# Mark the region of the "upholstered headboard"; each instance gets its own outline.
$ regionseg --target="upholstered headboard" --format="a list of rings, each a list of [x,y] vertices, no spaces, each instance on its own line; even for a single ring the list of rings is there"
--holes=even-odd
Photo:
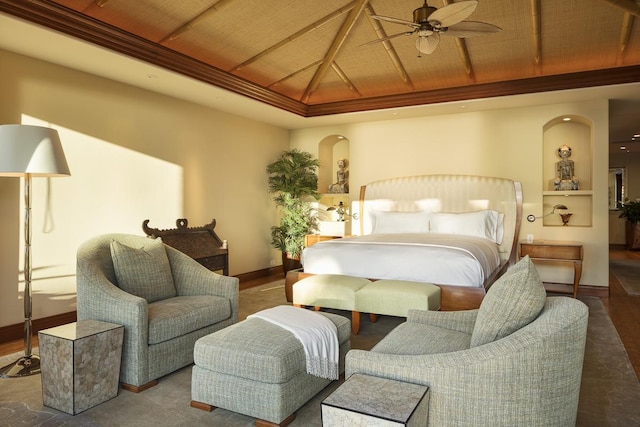
[[[522,192],[520,183],[509,179],[482,176],[460,175],[425,175],[393,178],[372,182],[361,187],[359,207],[359,234],[371,234],[371,210],[406,212],[417,211],[463,213],[489,209],[504,213],[504,236],[499,247],[502,259],[515,263],[517,255],[517,245],[522,213]]]

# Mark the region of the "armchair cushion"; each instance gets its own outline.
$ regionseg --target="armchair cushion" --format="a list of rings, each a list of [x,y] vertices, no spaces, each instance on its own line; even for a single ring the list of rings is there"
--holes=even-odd
[[[405,322],[396,327],[392,332],[386,336],[374,347],[372,351],[379,353],[411,355],[420,355],[440,353],[446,353],[469,349],[471,334],[451,329],[425,324],[410,322]]]
[[[153,345],[179,337],[230,318],[231,314],[231,305],[228,298],[209,295],[199,296],[180,296],[159,301],[149,304],[148,308],[149,318],[149,329],[148,344]]]
[[[541,280],[530,258],[526,256],[515,265],[492,285],[483,300],[478,311],[475,325],[472,333],[470,346],[474,347],[489,343],[505,337],[520,329],[533,321],[543,309],[546,299],[546,292]]]
[[[110,248],[118,286],[126,292],[145,299],[149,303],[176,296],[176,291],[168,258],[162,240],[158,239],[149,239],[138,247],[132,247],[119,242],[115,239],[111,241]]]

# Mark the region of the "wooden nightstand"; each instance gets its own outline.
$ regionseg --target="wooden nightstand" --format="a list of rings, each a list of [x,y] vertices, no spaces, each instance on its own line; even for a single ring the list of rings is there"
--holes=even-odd
[[[308,247],[320,242],[328,240],[337,239],[344,237],[345,236],[334,236],[315,234],[311,234],[309,235],[305,235],[305,247]]]
[[[573,297],[576,298],[582,271],[583,251],[583,246],[581,242],[571,241],[535,240],[531,242],[523,241],[520,242],[520,256],[521,258],[527,255],[533,260],[546,261],[561,261],[574,263]]]

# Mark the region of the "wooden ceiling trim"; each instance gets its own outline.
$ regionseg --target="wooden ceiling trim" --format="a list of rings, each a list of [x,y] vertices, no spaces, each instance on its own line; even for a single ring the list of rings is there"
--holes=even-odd
[[[285,96],[214,67],[184,55],[158,44],[119,29],[57,4],[43,0],[0,0],[0,11],[28,21],[132,57],[182,74],[195,79],[251,98],[267,104],[302,116],[306,115],[307,106],[299,101]]]
[[[178,28],[178,29],[164,37],[158,42],[161,44],[174,40],[181,36],[185,32],[190,30],[197,26],[199,23],[206,19],[212,14],[216,12],[220,9],[226,6],[235,0],[220,0],[199,14],[195,17]]]
[[[232,73],[240,70],[270,53],[302,36],[303,36],[316,29],[347,12],[353,9],[355,5],[355,1],[346,6],[336,10],[330,14],[318,20],[299,31],[275,44],[240,64],[230,70]]]
[[[414,90],[414,86],[405,68],[399,58],[396,51],[389,40],[385,40],[379,43],[382,43],[389,58],[400,77],[410,90]],[[370,15],[376,15],[375,11],[370,4],[367,4],[366,9],[368,16],[367,18],[379,39],[383,39],[387,38],[387,34],[379,20],[372,19]]]
[[[354,100],[313,105],[309,106],[307,117],[404,107],[487,98],[553,91],[622,84],[639,82],[640,66],[631,66],[614,68],[549,76],[543,76],[502,82],[488,83],[387,96],[366,98]]]
[[[640,17],[640,4],[631,0],[601,0],[613,6],[617,7],[630,14],[635,16]]]
[[[634,21],[634,16],[629,13],[625,13],[623,19],[623,23],[621,29],[620,39],[616,58],[616,62],[619,66],[623,63],[624,55],[626,51],[627,46],[629,42]]]
[[[533,62],[535,70],[538,75],[542,74],[542,44],[541,37],[542,39],[541,22],[541,9],[540,0],[531,0],[530,3],[532,23],[532,32]]]
[[[361,14],[368,0],[357,0],[356,4],[350,12],[331,45],[321,64],[305,91],[302,97],[302,102],[304,103],[308,102],[311,93],[316,89],[333,62],[344,42],[354,25],[357,19]]]

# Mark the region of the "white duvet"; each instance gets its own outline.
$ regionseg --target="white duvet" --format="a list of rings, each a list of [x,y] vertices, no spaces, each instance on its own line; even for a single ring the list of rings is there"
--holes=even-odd
[[[431,233],[410,233],[406,234],[374,234],[330,240],[317,243],[305,249],[302,255],[303,268],[306,273],[319,274],[341,274],[374,279],[385,279],[408,280],[435,284],[482,287],[486,278],[500,265],[500,257],[497,243],[488,239],[477,237]]]

